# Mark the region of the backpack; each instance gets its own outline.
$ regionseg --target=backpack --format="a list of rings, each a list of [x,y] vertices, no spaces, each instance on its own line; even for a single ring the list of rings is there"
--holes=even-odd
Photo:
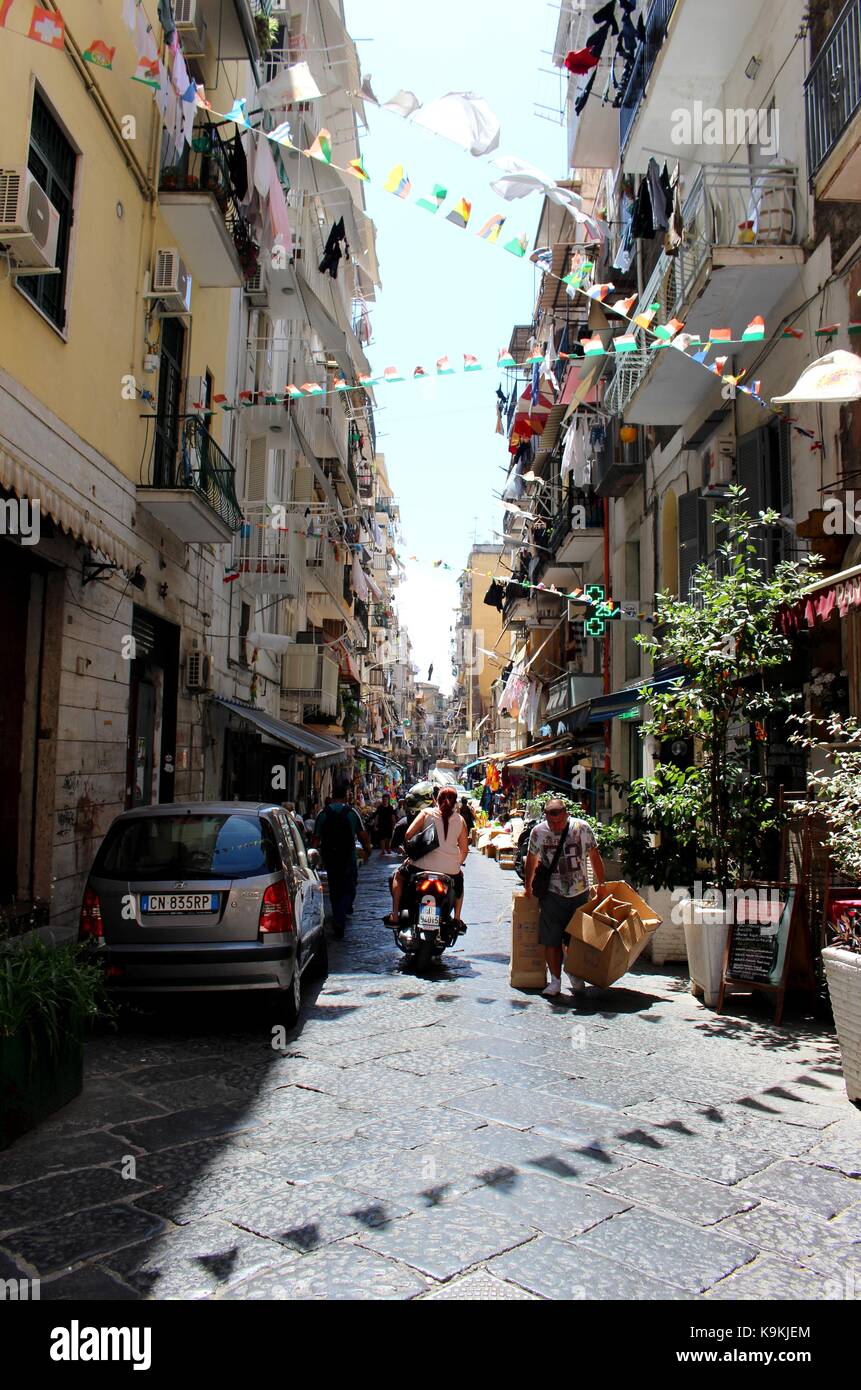
[[[529,820],[520,835],[518,841],[515,859],[515,872],[523,882],[525,874],[525,862],[528,851],[528,845],[532,830],[538,822],[537,820]]]
[[[326,809],[320,831],[321,848],[324,862],[328,870],[350,862],[355,856],[355,833],[349,807],[336,808],[331,806]]]

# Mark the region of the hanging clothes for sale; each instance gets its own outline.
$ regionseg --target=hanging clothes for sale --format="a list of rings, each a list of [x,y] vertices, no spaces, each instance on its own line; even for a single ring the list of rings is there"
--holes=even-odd
[[[349,248],[346,238],[344,221],[341,217],[331,228],[318,269],[322,273],[327,273],[336,280],[340,261],[344,255],[349,253]],[[341,248],[342,243],[344,244],[344,252]]]
[[[664,250],[670,256],[677,256],[683,239],[684,229],[684,221],[681,198],[681,177],[680,166],[676,165],[670,191],[670,205],[669,225],[664,237]]]
[[[620,207],[621,237],[619,246],[612,264],[613,268],[624,274],[629,270],[635,256],[635,239],[633,233],[634,199],[631,193],[623,190],[620,200]]]

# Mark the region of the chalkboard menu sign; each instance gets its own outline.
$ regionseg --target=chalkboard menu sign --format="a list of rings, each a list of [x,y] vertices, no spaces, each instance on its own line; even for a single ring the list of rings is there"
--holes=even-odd
[[[734,921],[728,946],[726,973],[727,980],[777,987],[782,981],[786,959],[790,925],[794,903],[795,889],[791,888],[781,894],[771,890],[758,890],[738,895],[735,902]]]

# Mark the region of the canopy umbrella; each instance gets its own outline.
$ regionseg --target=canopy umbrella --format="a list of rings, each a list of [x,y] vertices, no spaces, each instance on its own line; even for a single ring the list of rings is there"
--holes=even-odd
[[[509,443],[509,453],[515,453],[520,444],[527,441],[534,435],[542,435],[550,412],[554,403],[552,395],[548,392],[539,390],[537,401],[533,402],[531,384],[519,399],[515,412]]]
[[[802,373],[794,387],[785,395],[773,397],[772,401],[776,404],[807,403],[846,403],[861,399],[861,357],[844,350],[836,350],[812,362]]]

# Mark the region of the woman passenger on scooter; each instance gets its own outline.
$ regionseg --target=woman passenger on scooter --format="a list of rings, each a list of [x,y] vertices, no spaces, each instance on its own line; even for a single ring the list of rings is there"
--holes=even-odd
[[[407,839],[421,831],[432,821],[436,824],[438,847],[422,857],[420,865],[413,865],[408,858],[396,872],[391,880],[392,912],[388,920],[388,925],[395,925],[399,922],[400,903],[408,872],[414,867],[426,872],[443,873],[453,878],[456,897],[454,915],[458,925],[462,925],[461,916],[464,894],[463,866],[469,851],[466,823],[457,809],[457,793],[455,788],[443,786],[439,791],[435,804],[419,812],[405,833]]]

